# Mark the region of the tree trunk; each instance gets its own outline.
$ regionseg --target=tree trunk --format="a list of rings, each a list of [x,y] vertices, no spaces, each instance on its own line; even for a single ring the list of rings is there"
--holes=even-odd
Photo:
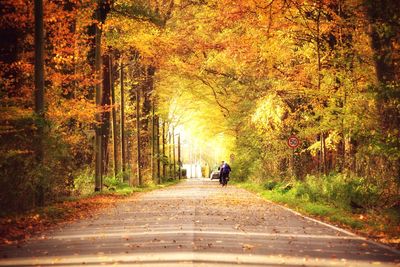
[[[114,178],[116,178],[118,171],[118,156],[117,131],[117,120],[116,116],[115,97],[114,77],[113,66],[113,60],[112,55],[110,55],[109,60],[109,65],[110,83],[111,95],[112,115],[112,129],[113,149],[113,168]]]
[[[155,113],[154,98],[152,102],[152,103],[151,128],[151,173],[152,179],[154,182],[155,178],[155,145],[156,141],[155,134]]]
[[[168,150],[168,158],[169,174],[169,178],[172,178],[172,162],[171,164],[172,159],[171,142],[171,137],[170,126],[172,125],[168,124],[168,142],[167,146]]]
[[[103,99],[103,93],[102,82],[98,82],[103,78],[101,69],[102,63],[101,52],[102,54],[101,45],[101,40],[102,32],[101,23],[104,23],[107,15],[110,10],[110,2],[103,0],[98,0],[97,3],[98,5],[95,11],[95,19],[97,23],[94,23],[95,33],[94,67],[95,75],[97,82],[95,86],[95,102],[97,107],[101,109],[104,102]],[[105,129],[102,125],[103,121],[102,120],[103,112],[98,111],[96,114],[95,139],[95,191],[101,191],[103,182],[103,167],[104,161],[103,156],[105,151],[103,148],[103,136]]]
[[[399,99],[400,61],[397,55],[400,53],[399,48],[400,33],[399,16],[400,2],[397,0],[385,0],[379,1],[369,0],[365,0],[370,24],[370,28],[371,44],[374,54],[376,76],[379,83],[377,87],[377,108],[380,113],[380,121],[383,138],[382,142],[387,144],[389,140],[393,138],[391,136],[398,135],[398,128],[400,124],[400,110],[398,107]],[[393,150],[400,151],[400,147],[399,142],[392,141],[390,145]],[[398,181],[400,184],[400,167],[397,167],[397,174]],[[395,165],[400,166],[400,157],[397,157]]]
[[[120,132],[121,138],[120,136],[121,150],[121,164],[123,176],[123,182],[127,182],[128,177],[125,173],[126,169],[126,161],[125,140],[125,98],[124,93],[125,95],[124,88],[124,70],[122,61],[121,59],[120,68],[120,91],[121,89],[120,95],[121,93],[120,102]]]
[[[102,146],[102,132],[101,125],[102,121],[101,114],[98,109],[96,116],[96,121],[97,125],[95,127],[95,191],[102,191],[102,161],[103,163],[102,154],[103,151]],[[102,32],[98,24],[95,30],[95,59],[94,68],[96,75],[97,83],[95,86],[95,101],[97,108],[101,107],[102,101],[102,88],[100,80],[101,80],[101,36]],[[97,8],[96,13],[96,20],[100,22],[100,8]]]
[[[160,131],[159,118],[160,117],[156,116],[156,146],[157,164],[157,175],[158,183],[161,184],[161,176],[160,169],[161,171],[160,150]]]
[[[182,167],[181,158],[181,144],[180,133],[178,136],[178,162],[179,180],[181,180],[182,176],[181,165]]]
[[[317,26],[317,34],[316,38],[317,54],[317,87],[318,93],[321,93],[321,82],[322,78],[321,69],[321,39],[320,28],[321,8],[321,1],[318,1],[318,9],[317,22],[316,20]],[[325,174],[325,166],[326,168],[325,159],[324,140],[323,131],[321,131],[320,136],[320,168],[319,172],[323,174]]]
[[[140,119],[140,87],[137,87],[136,94],[136,118],[137,138],[137,176],[138,182],[140,186],[142,185],[141,166],[141,138]]]
[[[110,134],[111,116],[111,112],[107,111],[107,112],[103,111],[102,114],[102,146],[103,154],[102,152],[103,164],[103,174],[108,174],[109,158],[109,145]],[[102,100],[101,107],[110,107],[111,103],[111,76],[110,59],[110,55],[104,55],[102,58],[103,69],[102,74],[103,72],[102,89],[103,87],[102,94]]]
[[[176,179],[176,161],[175,144],[175,129],[176,128],[172,127],[172,148],[173,164],[173,179]]]
[[[34,141],[35,155],[36,161],[39,166],[43,164],[43,160],[44,152],[43,154],[44,124],[45,115],[44,92],[44,34],[43,11],[43,0],[35,0],[34,4],[35,22],[35,33],[34,37],[35,45],[35,68],[34,72],[35,84],[35,115],[37,116],[36,121],[37,133],[36,137]],[[38,183],[36,191],[36,204],[40,206],[44,206],[44,184],[43,177],[41,176]]]
[[[165,146],[166,138],[165,133],[166,135],[165,130],[165,122],[163,119],[162,128],[162,150],[163,166],[163,178],[167,177],[166,176],[166,164],[165,160],[166,156]]]
[[[323,158],[323,174],[326,175],[327,175],[327,156],[326,149],[325,134],[323,133],[321,134],[322,142],[322,148],[323,154],[322,152]]]

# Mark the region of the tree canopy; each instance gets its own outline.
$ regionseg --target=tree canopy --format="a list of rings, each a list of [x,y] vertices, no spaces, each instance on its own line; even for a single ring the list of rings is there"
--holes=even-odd
[[[192,162],[195,154],[210,166],[222,160],[232,161],[235,179],[281,180],[290,179],[301,181],[310,175],[324,176],[334,173],[344,174],[349,177],[364,177],[366,186],[380,199],[387,198],[392,205],[398,200],[400,176],[399,105],[399,1],[339,0],[218,0],[44,0],[44,25],[45,121],[38,122],[34,110],[34,1],[5,0],[1,2],[0,33],[1,47],[0,116],[2,200],[15,207],[15,199],[23,195],[24,203],[30,203],[38,187],[44,187],[44,193],[49,200],[76,192],[82,173],[90,173],[96,160],[101,177],[109,175],[112,168],[118,168],[117,159],[127,163],[122,175],[132,183],[137,183],[135,173],[142,169],[144,181],[157,181],[156,176],[168,175],[165,171],[182,164],[175,159],[177,135],[182,136],[183,162]],[[32,136],[42,135],[44,156],[40,165],[34,161],[35,151]],[[301,141],[299,147],[292,149],[287,146],[287,138],[295,134]],[[14,196],[7,193],[12,186],[18,189]],[[46,125],[44,132],[39,132],[39,122]]]

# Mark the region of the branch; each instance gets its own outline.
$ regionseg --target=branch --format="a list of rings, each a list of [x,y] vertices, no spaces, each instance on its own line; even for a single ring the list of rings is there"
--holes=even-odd
[[[227,114],[226,115],[223,111],[224,115],[225,116],[230,116],[230,112],[229,109],[224,106],[219,102],[216,92],[215,88],[207,81],[202,78],[198,76],[196,77],[204,84],[210,88],[211,88],[212,91],[216,102],[222,109],[226,111]]]
[[[239,84],[243,85],[246,83],[243,81],[239,78],[234,75],[226,73],[220,72],[216,70],[212,69],[204,69],[204,71],[206,71],[208,73],[221,76],[225,77],[238,82]]]

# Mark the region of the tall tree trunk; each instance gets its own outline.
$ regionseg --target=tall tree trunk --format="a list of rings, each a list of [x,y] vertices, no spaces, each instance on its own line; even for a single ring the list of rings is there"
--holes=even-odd
[[[126,169],[126,161],[125,140],[125,102],[124,81],[124,72],[123,63],[121,59],[120,68],[120,91],[121,89],[120,95],[121,93],[120,102],[120,132],[121,138],[120,136],[121,152],[121,164],[123,176],[123,182],[127,182],[128,177],[125,173]]]
[[[152,101],[152,106],[151,125],[151,176],[153,177],[151,177],[154,182],[155,179],[155,145],[156,141],[155,134],[155,109],[154,98]]]
[[[323,132],[321,137],[322,139],[322,148],[323,154],[322,152],[323,158],[323,174],[326,175],[327,175],[327,159],[326,146],[325,135]]]
[[[179,181],[182,177],[182,173],[181,168],[182,165],[181,160],[181,144],[180,133],[178,136],[178,165],[179,177]]]
[[[400,143],[396,140],[394,142],[392,136],[398,136],[398,130],[400,123],[400,109],[398,108],[400,100],[400,61],[398,56],[400,53],[400,31],[399,18],[400,2],[397,0],[383,0],[379,1],[369,0],[365,0],[366,5],[371,27],[370,26],[371,45],[374,53],[375,67],[377,79],[379,83],[377,87],[377,108],[380,113],[381,130],[383,138],[382,142],[386,145],[389,143],[393,150],[400,151]],[[397,167],[397,173],[398,183],[400,183],[400,167]],[[395,165],[400,166],[400,157],[397,158]]]
[[[172,127],[172,150],[173,154],[172,152],[173,160],[173,178],[176,179],[176,156],[175,149],[176,151],[175,146],[175,129],[176,128]]]
[[[322,67],[321,62],[321,32],[320,34],[321,12],[322,6],[321,0],[319,0],[318,3],[318,9],[317,22],[316,20],[317,26],[317,34],[316,38],[317,54],[317,87],[318,93],[321,93],[321,86],[322,76],[321,71]],[[325,140],[323,131],[321,131],[320,134],[320,143],[321,141],[320,150],[320,160],[321,168],[320,172],[324,173],[325,175],[326,165],[325,147],[324,144]]]
[[[171,141],[171,133],[170,128],[171,126],[169,122],[168,127],[168,142],[167,146],[168,150],[168,158],[169,174],[169,178],[172,178],[172,158]]]
[[[112,55],[110,55],[109,60],[109,65],[110,83],[111,95],[112,115],[112,129],[113,149],[113,168],[114,178],[116,178],[118,171],[118,158],[117,129],[116,106],[115,108],[115,95],[114,78],[113,63],[113,59]]]
[[[34,4],[35,22],[35,33],[34,38],[35,44],[35,73],[34,71],[35,79],[35,113],[37,117],[37,135],[34,141],[35,155],[36,161],[39,166],[43,164],[43,160],[44,152],[43,154],[44,124],[45,115],[44,82],[44,39],[43,6],[43,0],[35,0]],[[36,204],[40,206],[44,205],[44,184],[43,177],[39,177],[39,182],[37,188]]]
[[[103,93],[102,82],[100,82],[103,78],[101,69],[102,65],[101,51],[101,39],[102,33],[101,24],[105,22],[107,15],[110,10],[110,2],[103,0],[97,0],[97,7],[95,11],[95,21],[96,21],[93,25],[95,30],[95,34],[94,63],[94,67],[95,75],[97,82],[95,86],[95,102],[97,107],[101,110],[103,103]],[[103,140],[104,128],[102,125],[103,121],[102,120],[103,112],[98,111],[95,118],[96,119],[95,134],[95,191],[101,191],[103,182],[103,167],[104,161],[103,157],[105,150],[103,150]]]
[[[102,165],[103,161],[102,156],[103,149],[102,148],[102,131],[101,127],[102,119],[101,114],[98,109],[98,111],[96,114],[96,121],[97,125],[95,127],[95,191],[102,191],[102,169],[103,171]],[[97,82],[95,86],[95,102],[97,107],[100,108],[102,103],[102,86],[100,81],[101,79],[101,36],[102,32],[100,28],[100,25],[96,25],[95,32],[95,59],[94,68],[96,75]],[[100,23],[100,8],[97,8],[96,13],[96,20]]]
[[[166,176],[166,161],[165,163],[166,155],[165,147],[166,137],[165,126],[165,122],[163,119],[162,126],[162,150],[163,166],[163,178],[167,177]]]
[[[160,133],[159,116],[156,116],[156,146],[157,164],[157,175],[158,183],[161,184],[161,175],[160,170],[161,172],[160,149]]]
[[[137,87],[136,94],[136,119],[137,139],[137,177],[139,185],[142,185],[141,166],[141,142],[140,115],[140,87]]]
[[[102,152],[103,162],[103,173],[108,174],[109,158],[109,149],[110,129],[111,122],[110,118],[111,112],[102,112],[102,146],[103,154]],[[102,89],[103,87],[102,104],[101,102],[102,107],[110,107],[111,103],[111,76],[110,59],[110,55],[104,55],[102,59],[103,67],[103,78]]]

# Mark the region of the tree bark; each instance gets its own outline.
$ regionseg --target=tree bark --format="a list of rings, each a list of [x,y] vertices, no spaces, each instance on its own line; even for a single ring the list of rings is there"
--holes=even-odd
[[[178,136],[178,167],[179,174],[178,176],[180,181],[182,177],[181,166],[182,166],[181,159],[181,144],[180,133]]]
[[[400,62],[399,58],[400,32],[399,20],[398,16],[400,8],[400,2],[397,0],[384,0],[380,1],[368,0],[364,0],[367,7],[367,13],[370,23],[370,28],[371,44],[374,54],[376,76],[379,83],[376,87],[377,95],[377,109],[380,113],[380,121],[383,138],[382,142],[386,143],[391,139],[390,135],[398,135],[398,128],[400,124],[400,111],[398,107],[399,98]],[[400,150],[399,142],[391,142],[392,149]],[[400,167],[397,167],[397,179],[400,184]],[[395,165],[400,166],[400,157],[397,157]]]
[[[35,68],[34,72],[35,84],[35,114],[37,117],[36,121],[37,133],[36,137],[34,141],[35,155],[36,161],[39,166],[43,164],[43,160],[44,152],[43,154],[44,125],[45,115],[44,82],[44,34],[43,11],[43,0],[35,0],[34,4],[35,22],[35,33],[34,37],[35,45]],[[39,182],[36,189],[37,190],[36,203],[37,205],[42,206],[44,205],[44,184],[43,177],[39,177]]]
[[[95,139],[95,191],[102,191],[102,172],[103,168],[102,165],[103,161],[102,154],[103,151],[102,146],[102,131],[101,127],[102,121],[101,112],[100,114],[99,109],[96,114]],[[102,103],[102,95],[101,72],[101,37],[102,33],[100,25],[96,25],[95,32],[95,57],[94,68],[96,75],[97,82],[95,86],[95,101],[97,108],[101,107]],[[96,20],[100,23],[101,12],[99,6],[96,11]]]
[[[155,145],[156,141],[155,134],[155,111],[154,100],[152,100],[152,106],[151,125],[151,173],[152,179],[154,182],[155,178]]]
[[[162,126],[162,150],[163,166],[163,175],[162,175],[164,179],[166,176],[166,166],[165,157],[166,159],[165,146],[166,138],[165,133],[166,135],[165,130],[165,122],[163,119]]]
[[[173,179],[176,179],[176,161],[175,140],[175,129],[176,128],[172,127],[172,150],[173,162],[172,160],[173,164]]]
[[[117,123],[115,101],[115,93],[114,80],[113,63],[113,59],[112,55],[110,55],[109,62],[110,85],[111,93],[112,117],[112,129],[113,149],[113,168],[114,178],[116,178],[118,171],[118,145],[117,140],[118,142],[117,133]]]
[[[323,154],[322,152],[323,158],[323,174],[326,175],[327,175],[327,165],[326,146],[325,135],[323,132],[321,135],[322,144],[322,148]]]
[[[156,116],[156,146],[157,164],[157,175],[158,183],[161,184],[161,172],[160,174],[161,169],[160,152],[160,131],[159,118],[160,117]]]
[[[172,159],[171,142],[171,137],[170,126],[172,125],[168,124],[168,142],[167,146],[168,150],[168,158],[169,174],[169,178],[172,178],[172,165],[171,161]]]
[[[102,125],[101,123],[102,130],[102,142],[103,174],[107,174],[108,173],[110,157],[109,148],[110,131],[111,121],[111,111],[102,111]],[[101,106],[109,108],[111,105],[111,76],[110,59],[110,55],[104,55],[102,58],[102,66],[103,64],[102,71],[103,74],[102,79],[102,89],[103,87],[102,94],[102,101]]]
[[[140,117],[140,87],[137,87],[136,94],[136,118],[137,138],[137,176],[138,182],[140,186],[142,185],[141,166],[141,131],[140,126],[141,128]]]
[[[126,168],[126,161],[125,140],[125,98],[124,93],[125,95],[124,88],[124,70],[122,61],[121,60],[120,67],[120,88],[121,92],[119,93],[121,94],[120,99],[120,135],[121,153],[121,164],[123,176],[123,181],[127,183],[127,175],[125,174]]]

